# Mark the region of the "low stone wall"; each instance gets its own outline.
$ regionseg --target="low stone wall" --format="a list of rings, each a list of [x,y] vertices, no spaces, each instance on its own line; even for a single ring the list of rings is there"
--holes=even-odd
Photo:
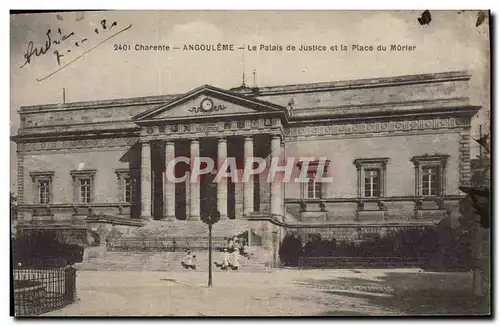
[[[418,228],[426,228],[431,226],[366,226],[359,225],[350,227],[341,226],[337,227],[333,226],[303,227],[286,227],[285,230],[287,234],[293,234],[301,238],[304,242],[307,241],[308,236],[313,234],[320,235],[322,239],[328,240],[335,239],[338,241],[361,241],[370,239],[377,236],[383,236],[390,232],[398,231],[407,229]]]

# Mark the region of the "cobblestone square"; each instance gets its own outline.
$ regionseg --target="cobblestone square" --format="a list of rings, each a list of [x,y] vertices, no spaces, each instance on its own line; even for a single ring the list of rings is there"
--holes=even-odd
[[[207,288],[207,274],[203,272],[121,272],[79,271],[77,277],[78,301],[58,311],[50,312],[47,316],[363,316],[426,315],[432,314],[447,315],[482,314],[487,312],[485,304],[472,295],[472,279],[470,273],[431,273],[413,269],[389,270],[276,270],[270,273],[220,272],[214,273],[214,288]]]

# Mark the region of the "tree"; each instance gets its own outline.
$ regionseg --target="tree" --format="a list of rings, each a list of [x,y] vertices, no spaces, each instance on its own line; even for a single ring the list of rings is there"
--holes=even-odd
[[[490,199],[491,195],[490,190],[491,181],[490,175],[491,165],[489,155],[489,135],[485,135],[475,140],[486,153],[486,157],[481,154],[478,161],[477,173],[473,175],[472,182],[472,187],[460,187],[460,190],[467,194],[466,198],[460,202],[460,209],[462,217],[461,221],[461,227],[465,229],[475,228],[474,224],[478,222],[481,227],[488,229],[490,228],[491,220]]]
[[[481,145],[481,154],[479,158],[477,167],[480,173],[476,173],[479,180],[475,180],[475,175],[473,176],[472,187],[459,187],[468,195],[461,204],[461,210],[463,217],[462,223],[464,227],[472,227],[470,230],[473,235],[474,252],[473,256],[475,268],[473,272],[473,283],[474,293],[483,297],[490,292],[490,281],[491,255],[489,251],[489,247],[491,236],[490,232],[491,220],[491,211],[490,207],[491,203],[491,194],[490,190],[491,186],[491,180],[490,173],[491,167],[489,146],[490,148],[489,136],[485,138],[481,134],[479,138],[474,140]]]
[[[17,218],[17,199],[15,195],[11,192],[10,193],[10,215],[11,221],[16,220]]]

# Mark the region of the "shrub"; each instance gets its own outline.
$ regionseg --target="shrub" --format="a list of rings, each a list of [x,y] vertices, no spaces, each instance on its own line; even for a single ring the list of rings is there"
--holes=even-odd
[[[279,252],[280,258],[282,262],[285,266],[298,266],[298,259],[302,251],[302,243],[298,238],[291,234],[287,234],[284,238],[280,247]]]
[[[468,269],[472,267],[471,252],[471,241],[469,235],[461,231],[457,231],[444,227],[435,228],[419,228],[403,229],[387,233],[383,237],[360,241],[353,241],[347,240],[341,241],[321,239],[317,234],[310,235],[303,248],[299,239],[292,235],[287,235],[284,239],[280,249],[280,256],[285,265],[297,266],[299,256],[310,257],[363,257],[367,258],[380,257],[400,257],[404,259],[417,259],[430,262],[426,267],[436,269]]]
[[[27,266],[35,264],[40,265],[49,264],[56,259],[60,259],[64,260],[71,265],[77,262],[83,262],[83,247],[77,245],[64,243],[56,239],[56,234],[51,232],[35,232],[28,234],[23,234],[12,240],[12,253],[14,266]]]

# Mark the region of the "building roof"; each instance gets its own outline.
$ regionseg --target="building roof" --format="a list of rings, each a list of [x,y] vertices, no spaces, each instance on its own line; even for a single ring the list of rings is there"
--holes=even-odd
[[[402,85],[433,83],[452,81],[468,81],[472,76],[465,71],[453,71],[440,73],[409,75],[338,81],[268,86],[256,88],[241,87],[231,88],[230,91],[238,93],[242,95],[255,97],[264,96],[274,96],[288,94],[330,91],[337,91],[349,89],[354,89],[380,87],[386,87]],[[93,108],[136,105],[145,105],[164,104],[178,97],[183,94],[168,94],[166,95],[115,99],[51,104],[22,106],[19,111],[21,113],[30,113],[55,110],[71,110],[83,108]]]

